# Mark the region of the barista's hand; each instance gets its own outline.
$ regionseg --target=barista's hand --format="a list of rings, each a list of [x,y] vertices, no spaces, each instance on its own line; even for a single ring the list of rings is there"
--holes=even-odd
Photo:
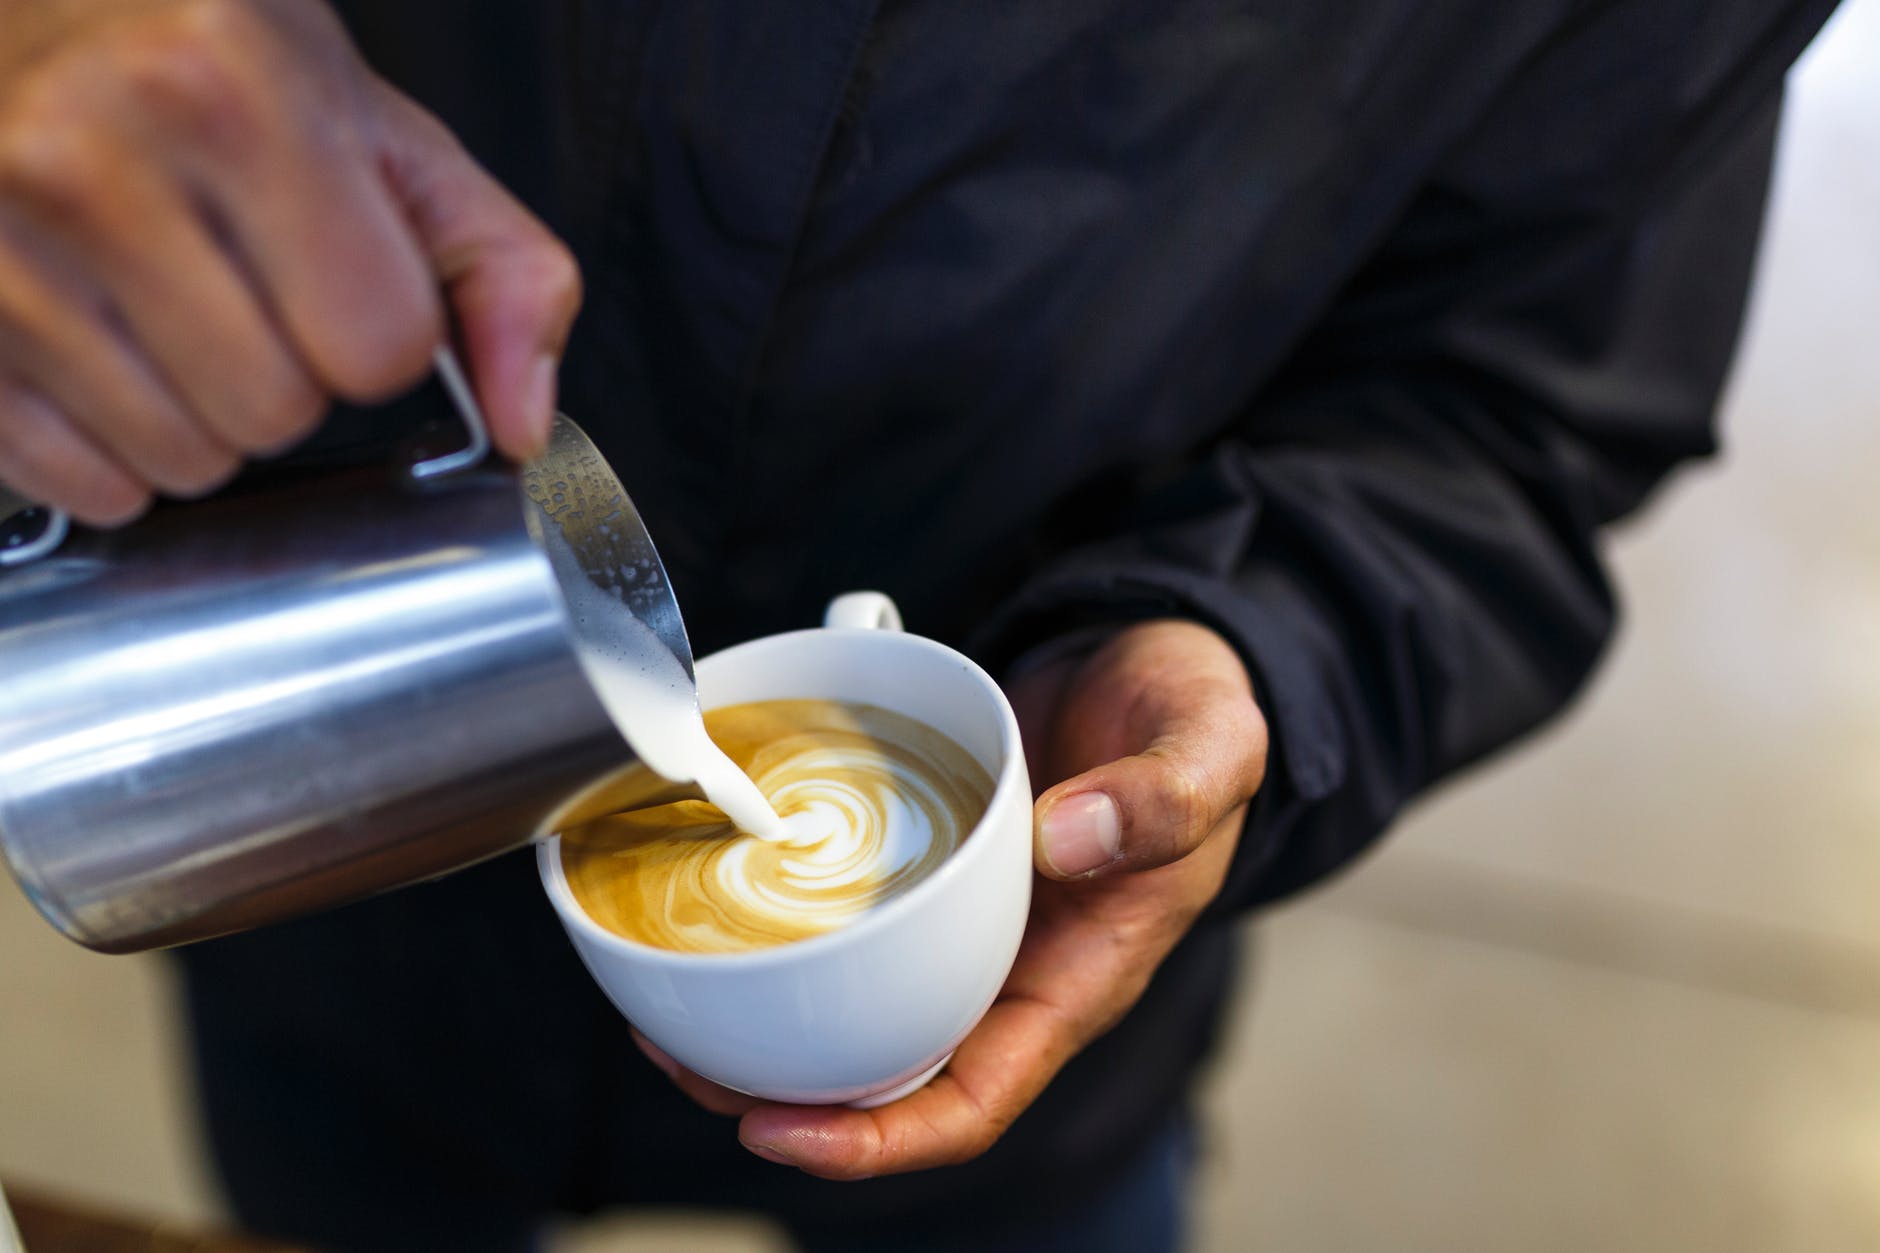
[[[1153,972],[1219,891],[1233,854],[1246,805],[1264,776],[1267,731],[1238,654],[1214,631],[1184,621],[1156,621],[1125,628],[1092,654],[1051,664],[1010,684],[1035,781],[1056,781],[1037,801],[1035,861],[1040,874],[1025,941],[1000,997],[938,1078],[903,1100],[870,1111],[763,1103],[713,1084],[682,1068],[641,1038],[641,1047],[692,1097],[715,1112],[741,1116],[739,1135],[745,1146],[764,1157],[833,1179],[856,1179],[964,1162],[986,1151],[1068,1060],[1136,1003]]]
[[[519,458],[540,448],[553,412],[554,370],[580,295],[570,254],[465,154],[443,125],[369,71],[330,11],[317,0],[0,0],[0,481],[95,525],[125,521],[156,492],[188,496],[214,488],[248,455],[279,450],[310,431],[333,398],[383,399],[422,378],[453,317],[499,448]]]

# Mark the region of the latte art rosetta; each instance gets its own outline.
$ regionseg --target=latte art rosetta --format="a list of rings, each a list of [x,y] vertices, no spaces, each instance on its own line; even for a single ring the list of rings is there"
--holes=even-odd
[[[711,738],[750,776],[784,821],[785,839],[764,841],[740,832],[716,809],[702,802],[686,802],[600,820],[563,836],[562,857],[569,884],[581,906],[600,926],[642,943],[683,951],[732,952],[786,943],[836,929],[930,875],[965,837],[987,806],[994,784],[979,763],[950,740],[917,721],[876,707],[816,700],[758,702],[706,713]]]

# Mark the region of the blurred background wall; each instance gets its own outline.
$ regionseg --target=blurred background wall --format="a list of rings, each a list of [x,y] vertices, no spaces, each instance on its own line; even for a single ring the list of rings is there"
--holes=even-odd
[[[1588,698],[1550,733],[1427,801],[1377,854],[1337,884],[1261,920],[1249,995],[1210,1087],[1201,1249],[1328,1253],[1523,1249],[1832,1253],[1880,1249],[1880,278],[1880,0],[1850,0],[1794,76],[1772,213],[1748,335],[1727,404],[1725,456],[1681,480],[1611,546],[1628,610],[1625,630]],[[57,938],[11,886],[0,885],[0,1178],[155,1217],[195,1222],[219,1215],[182,1086],[169,970],[160,958],[97,958]],[[562,1234],[562,1250],[754,1250],[783,1247],[762,1224],[687,1215],[614,1216]]]

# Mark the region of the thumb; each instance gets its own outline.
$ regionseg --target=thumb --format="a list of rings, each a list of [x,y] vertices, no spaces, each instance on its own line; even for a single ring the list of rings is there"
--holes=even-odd
[[[1157,737],[1143,752],[1115,760],[1055,785],[1040,797],[1037,807],[1037,864],[1040,872],[1057,879],[1073,879],[1164,865],[1187,856],[1259,787],[1264,771],[1266,732],[1264,722],[1250,697],[1187,715]]]
[[[525,460],[543,451],[554,416],[560,358],[582,297],[579,271],[568,249],[508,191],[482,169],[441,122],[406,96],[380,82],[385,171],[447,295],[496,446],[515,460]]]

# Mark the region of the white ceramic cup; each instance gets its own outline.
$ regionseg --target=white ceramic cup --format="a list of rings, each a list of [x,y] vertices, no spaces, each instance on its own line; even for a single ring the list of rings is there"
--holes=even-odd
[[[696,1073],[744,1093],[788,1103],[878,1105],[912,1092],[937,1073],[994,1000],[1016,955],[1029,908],[1032,867],[1031,792],[1015,717],[999,686],[972,661],[942,644],[903,632],[893,603],[878,593],[852,593],[831,603],[825,627],[763,638],[706,657],[696,668],[701,704],[706,710],[753,701],[812,698],[873,704],[918,720],[945,734],[980,762],[996,782],[988,810],[957,849],[926,880],[834,932],[779,946],[733,954],[686,953],[648,946],[607,931],[586,915],[567,885],[557,836],[537,846],[543,886],[582,959],[609,998],[653,1043]]]

